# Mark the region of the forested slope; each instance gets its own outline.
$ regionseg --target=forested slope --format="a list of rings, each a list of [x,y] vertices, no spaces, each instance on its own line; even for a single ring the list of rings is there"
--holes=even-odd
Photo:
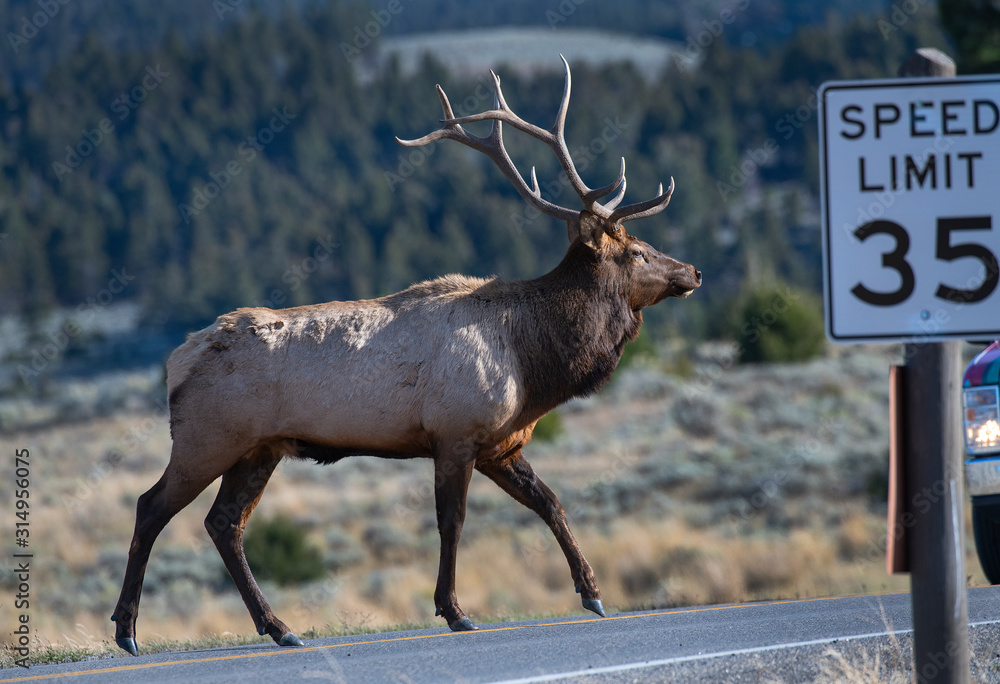
[[[440,82],[456,103],[482,110],[492,104],[479,82],[457,80],[431,59],[411,78],[392,66],[362,83],[342,47],[370,16],[371,6],[333,2],[265,11],[245,7],[221,15],[206,5],[197,24],[187,3],[172,12],[173,23],[146,22],[144,42],[55,17],[19,48],[0,90],[0,313],[39,313],[54,307],[74,307],[106,291],[141,304],[149,326],[191,328],[235,307],[258,304],[277,306],[386,294],[420,279],[452,271],[532,278],[552,267],[565,251],[564,227],[544,217],[526,221],[524,204],[488,160],[458,145],[439,144],[417,153],[397,146],[393,136],[414,137],[434,129],[441,114],[433,86]],[[567,136],[572,150],[586,160],[585,180],[599,186],[615,176],[621,155],[628,159],[629,200],[650,197],[658,182],[674,175],[678,191],[664,215],[634,224],[634,233],[705,271],[707,283],[697,297],[666,310],[653,326],[684,325],[691,336],[710,334],[717,312],[750,278],[773,277],[814,289],[819,285],[819,230],[811,210],[817,182],[815,87],[828,78],[888,76],[916,45],[947,47],[929,5],[889,33],[874,15],[808,25],[767,47],[739,47],[745,33],[726,29],[699,50],[697,69],[675,64],[652,84],[628,64],[576,65]],[[525,118],[549,126],[562,90],[561,75],[521,76],[499,68],[508,102]],[[521,169],[537,164],[541,182],[557,178],[550,152],[507,136]],[[7,3],[13,35],[35,4]],[[401,14],[421,30],[418,4]],[[684,42],[686,24],[678,19],[671,37]],[[37,49],[38,74],[23,66]],[[56,51],[62,31],[68,48]]]

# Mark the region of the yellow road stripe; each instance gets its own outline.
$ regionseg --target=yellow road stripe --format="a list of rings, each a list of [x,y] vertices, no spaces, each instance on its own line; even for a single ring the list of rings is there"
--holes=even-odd
[[[72,672],[35,675],[3,680],[0,681],[17,682],[32,681],[65,677],[75,677],[145,669],[186,664],[211,662],[279,655],[287,655],[319,650],[423,639],[449,637],[534,628],[550,627],[612,621],[726,610],[835,600],[855,597],[818,597],[806,599],[794,599],[757,603],[705,607],[626,615],[615,615],[604,618],[599,617],[565,621],[480,629],[468,632],[447,632],[435,634],[398,637],[298,648],[280,648],[270,651],[223,656],[217,656],[142,664],[129,665]]]

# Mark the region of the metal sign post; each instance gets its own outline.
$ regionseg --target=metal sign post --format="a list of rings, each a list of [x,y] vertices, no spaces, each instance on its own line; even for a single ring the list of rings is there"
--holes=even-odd
[[[927,486],[940,491],[940,501],[914,520],[906,549],[911,578],[911,596],[914,630],[914,665],[918,681],[966,683],[970,681],[968,616],[964,556],[964,485],[962,467],[962,443],[959,425],[961,364],[960,341],[932,343],[910,343],[905,346],[905,370],[907,391],[905,401],[906,428],[903,435],[903,447],[906,460],[906,510],[914,515],[915,496]],[[936,50],[915,53],[900,69],[900,76],[954,78],[956,73],[954,61]]]
[[[959,341],[906,345],[905,383],[906,387],[903,445],[905,457],[906,509],[912,524],[907,530],[906,548],[911,581],[915,671],[920,682],[970,682],[969,659],[969,637],[964,554],[964,485],[962,467],[960,393],[961,371]]]

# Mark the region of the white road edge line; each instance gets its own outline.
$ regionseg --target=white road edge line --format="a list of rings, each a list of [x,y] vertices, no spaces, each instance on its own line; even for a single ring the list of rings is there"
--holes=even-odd
[[[913,629],[906,629],[835,637],[799,642],[685,656],[596,668],[513,679],[501,680],[489,684],[532,684],[555,681],[568,678],[620,672],[715,658],[738,655],[746,655],[783,649],[828,644],[844,641],[850,641],[877,637],[912,633]],[[987,620],[968,624],[970,627],[994,624],[1000,624],[1000,620]]]

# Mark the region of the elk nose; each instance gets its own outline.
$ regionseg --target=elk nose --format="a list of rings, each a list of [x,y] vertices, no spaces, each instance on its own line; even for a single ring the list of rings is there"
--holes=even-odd
[[[699,284],[702,282],[702,273],[699,269],[695,269],[694,274],[696,279]]]

